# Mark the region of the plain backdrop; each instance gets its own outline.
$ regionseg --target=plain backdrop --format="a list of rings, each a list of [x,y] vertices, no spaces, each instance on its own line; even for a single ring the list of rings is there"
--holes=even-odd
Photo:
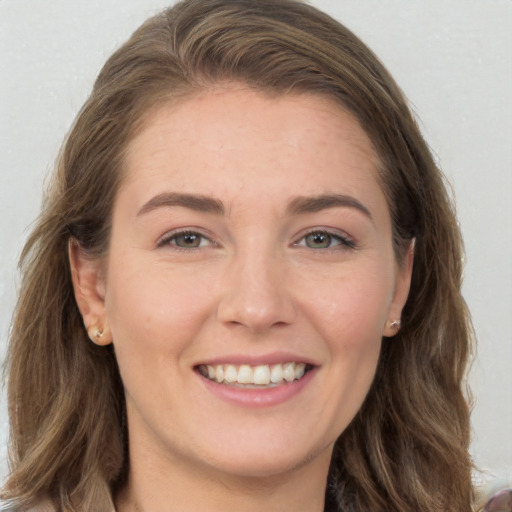
[[[466,247],[465,297],[471,309],[479,342],[478,355],[470,379],[476,401],[473,417],[473,452],[476,462],[496,475],[511,479],[512,472],[512,0],[312,0],[312,4],[326,11],[344,23],[364,40],[384,62],[403,89],[440,164],[453,188]],[[0,350],[4,351],[18,281],[16,264],[23,242],[40,207],[44,178],[51,169],[63,137],[88,93],[103,62],[145,18],[170,4],[164,0],[0,0]],[[0,476],[5,473],[5,448],[8,425],[3,398],[0,404]]]

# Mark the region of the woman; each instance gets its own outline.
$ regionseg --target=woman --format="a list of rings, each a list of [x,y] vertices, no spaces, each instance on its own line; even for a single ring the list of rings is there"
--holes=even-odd
[[[288,0],[187,0],[147,21],[105,65],[64,146],[41,218],[22,255],[23,283],[9,347],[9,396],[12,436],[12,471],[2,494],[18,509],[119,511],[146,510],[462,511],[471,509],[468,407],[462,389],[471,343],[471,325],[461,293],[461,241],[453,211],[440,174],[396,84],[369,49],[343,26],[308,5]]]

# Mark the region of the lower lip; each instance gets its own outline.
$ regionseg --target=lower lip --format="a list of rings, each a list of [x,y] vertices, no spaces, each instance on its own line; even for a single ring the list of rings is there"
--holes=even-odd
[[[261,389],[237,387],[218,383],[207,378],[197,373],[208,390],[223,400],[241,406],[255,408],[261,408],[274,406],[285,402],[293,398],[301,392],[311,381],[317,368],[313,368],[306,373],[301,379],[283,383],[274,387],[262,388]]]

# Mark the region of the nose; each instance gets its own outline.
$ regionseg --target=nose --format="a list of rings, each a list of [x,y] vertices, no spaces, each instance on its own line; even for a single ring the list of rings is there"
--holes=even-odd
[[[265,255],[261,253],[235,257],[228,270],[227,284],[219,304],[217,314],[219,321],[227,325],[244,327],[254,334],[264,333],[273,327],[289,325],[295,320],[296,312],[288,284],[286,266],[277,256]]]

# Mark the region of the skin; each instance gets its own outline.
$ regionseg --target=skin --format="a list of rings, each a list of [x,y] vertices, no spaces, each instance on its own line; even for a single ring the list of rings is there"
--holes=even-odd
[[[194,96],[178,104],[165,106],[153,113],[128,147],[125,177],[114,204],[111,246],[105,261],[89,260],[76,246],[70,251],[76,297],[87,328],[102,327],[101,345],[113,342],[126,392],[130,448],[129,484],[117,498],[118,510],[321,511],[332,445],[359,410],[374,376],[383,337],[397,333],[391,322],[399,319],[408,294],[412,262],[411,254],[400,267],[393,254],[389,209],[377,178],[377,159],[369,139],[356,120],[331,100],[315,95],[290,95],[274,98],[231,83]],[[314,370],[298,393],[275,405],[254,407],[233,403],[213,393],[196,365],[235,357],[242,359],[280,357],[310,362]],[[223,204],[224,214],[182,206],[155,204],[154,198],[167,193],[203,195]],[[316,198],[327,193],[348,196],[364,208],[340,204],[299,212],[289,206],[298,197]],[[199,233],[199,246],[182,249],[184,239],[173,236],[180,228]],[[330,232],[330,244],[319,244],[308,233]]]

